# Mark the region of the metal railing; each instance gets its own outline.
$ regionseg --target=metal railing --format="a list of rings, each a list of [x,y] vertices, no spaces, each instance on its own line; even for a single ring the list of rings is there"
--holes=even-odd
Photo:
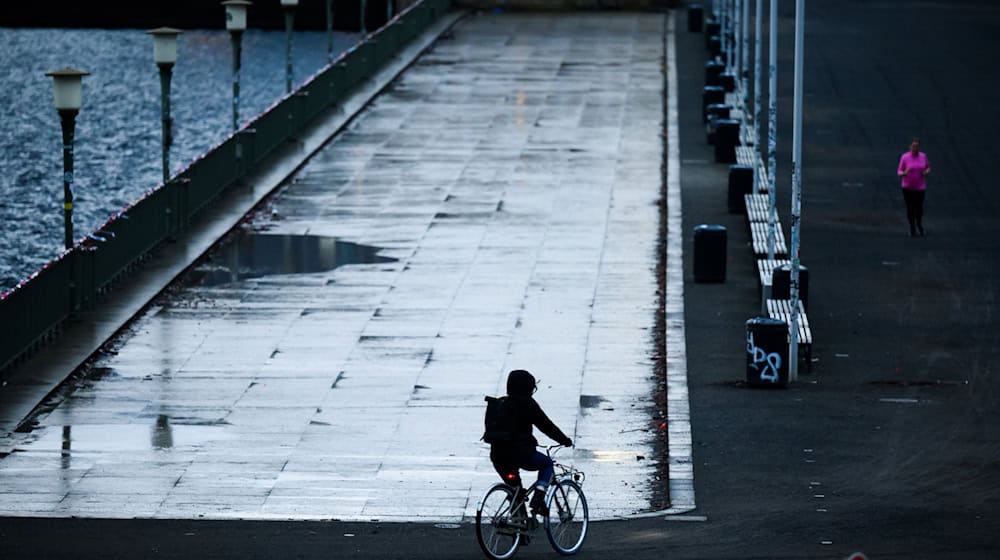
[[[399,13],[379,29],[321,69],[296,90],[288,94],[243,127],[203,154],[163,185],[148,191],[82,240],[0,297],[0,375],[53,339],[74,314],[92,309],[130,271],[142,263],[157,246],[183,231],[192,220],[235,182],[252,172],[277,148],[293,138],[324,110],[341,102],[358,84],[372,75],[390,58],[448,10],[451,0],[420,0]]]

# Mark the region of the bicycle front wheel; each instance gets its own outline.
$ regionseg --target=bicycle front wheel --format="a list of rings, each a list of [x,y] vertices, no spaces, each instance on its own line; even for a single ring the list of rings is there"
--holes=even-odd
[[[587,503],[581,487],[572,480],[562,480],[555,482],[547,498],[548,514],[544,520],[544,527],[550,543],[557,552],[564,555],[570,555],[575,553],[581,548],[587,533],[589,521],[589,515]]]
[[[497,484],[486,491],[480,502],[476,515],[476,530],[478,543],[486,556],[495,560],[506,560],[514,555],[520,543],[521,534],[513,519],[514,490],[505,484]]]

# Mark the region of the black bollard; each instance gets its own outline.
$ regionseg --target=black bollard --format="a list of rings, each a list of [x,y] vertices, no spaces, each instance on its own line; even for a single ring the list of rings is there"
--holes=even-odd
[[[749,385],[754,386],[770,386],[783,387],[788,383],[788,355],[789,349],[787,324],[783,321],[766,317],[754,317],[746,322],[746,378]]]
[[[725,99],[725,93],[722,87],[716,86],[705,86],[703,89],[702,101],[703,119],[703,123],[708,123],[708,114],[707,110],[709,105],[717,103],[724,103]]]
[[[727,245],[727,231],[724,226],[715,224],[701,224],[694,228],[694,254],[693,258],[694,280],[698,283],[720,283],[725,282],[726,276]]]
[[[744,214],[746,209],[744,195],[752,193],[753,187],[753,167],[745,165],[731,165],[729,168],[727,204],[729,214]]]
[[[694,33],[701,32],[703,24],[703,6],[700,4],[691,4],[688,6],[687,19],[687,23],[688,31]]]
[[[787,264],[775,268],[772,273],[772,292],[771,299],[791,299],[791,265]],[[799,298],[802,303],[804,311],[808,309],[808,295],[809,279],[808,268],[800,264],[799,267]]]
[[[715,147],[715,161],[718,163],[734,163],[737,161],[736,156],[736,147],[739,143],[739,136],[740,126],[739,121],[732,119],[719,119],[717,122],[714,147]]]

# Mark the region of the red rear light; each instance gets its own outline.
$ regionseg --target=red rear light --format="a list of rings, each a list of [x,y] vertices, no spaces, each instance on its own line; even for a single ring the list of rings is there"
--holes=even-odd
[[[506,476],[507,480],[511,480],[512,481],[516,479],[517,478],[517,474],[515,473],[508,473]]]

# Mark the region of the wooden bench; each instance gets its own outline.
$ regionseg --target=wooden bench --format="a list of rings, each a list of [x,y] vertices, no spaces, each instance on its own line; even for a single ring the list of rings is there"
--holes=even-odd
[[[754,155],[752,147],[747,145],[741,145],[736,147],[737,164],[752,167],[753,165],[753,159]]]
[[[800,361],[804,359],[807,371],[811,371],[811,365],[812,361],[811,354],[813,340],[807,316],[800,299],[799,304],[798,344],[800,352]],[[784,300],[766,299],[767,313],[769,317],[783,321],[789,325],[789,332],[791,332],[791,300]]]
[[[790,260],[786,259],[776,259],[770,260],[765,258],[756,260],[760,286],[761,304],[762,312],[767,312],[766,303],[772,296],[772,285],[773,273],[775,269],[781,266],[790,264]]]
[[[768,256],[768,222],[751,222],[750,224],[753,249],[756,256]],[[787,257],[789,254],[783,233],[780,223],[775,223],[775,248],[774,257]]]

